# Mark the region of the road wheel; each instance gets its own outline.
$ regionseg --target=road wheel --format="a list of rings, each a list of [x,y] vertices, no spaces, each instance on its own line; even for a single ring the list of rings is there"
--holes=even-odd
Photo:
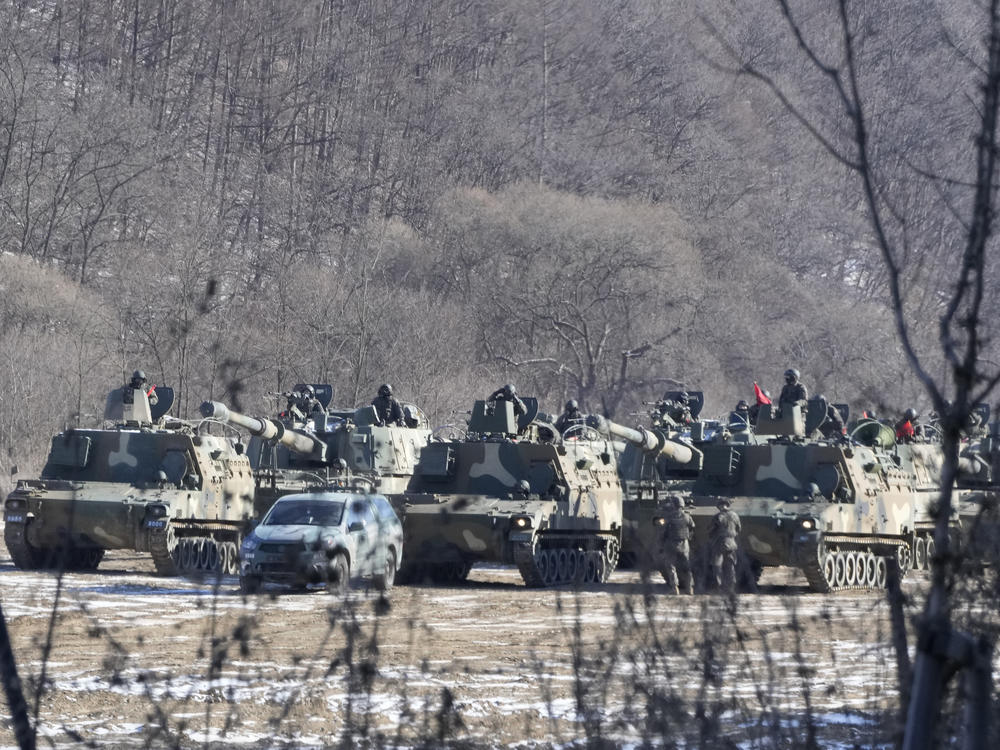
[[[386,556],[386,561],[383,573],[373,576],[373,583],[375,588],[384,592],[392,588],[395,581],[396,567],[396,552],[392,549],[388,549]]]
[[[343,553],[337,553],[330,562],[328,586],[328,591],[332,594],[339,596],[343,596],[348,588],[349,574],[349,567],[347,558]]]
[[[917,570],[924,570],[927,568],[926,541],[924,537],[918,537],[914,543],[914,568]]]

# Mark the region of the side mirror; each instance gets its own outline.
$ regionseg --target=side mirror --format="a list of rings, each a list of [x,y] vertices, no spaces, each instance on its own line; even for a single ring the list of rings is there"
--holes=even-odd
[[[354,532],[363,531],[365,528],[365,523],[362,521],[355,521],[350,523],[348,527],[348,531],[353,533]]]

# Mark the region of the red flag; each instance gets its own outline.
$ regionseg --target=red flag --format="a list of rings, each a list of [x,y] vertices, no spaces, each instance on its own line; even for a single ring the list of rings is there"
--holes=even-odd
[[[756,401],[756,405],[772,404],[771,399],[763,393],[762,389],[758,386],[757,382],[753,382]]]

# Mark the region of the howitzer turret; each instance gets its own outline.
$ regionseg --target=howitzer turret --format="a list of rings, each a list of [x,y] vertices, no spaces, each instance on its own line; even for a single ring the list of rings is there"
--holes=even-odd
[[[317,398],[309,405],[293,401],[277,418],[250,416],[233,410],[220,402],[208,401],[200,405],[203,416],[247,431],[251,436],[246,447],[246,453],[253,468],[256,487],[254,502],[255,515],[260,518],[280,496],[320,487],[335,487],[350,489],[378,487],[384,493],[406,491],[421,451],[431,437],[425,418],[417,407],[410,404],[403,405],[409,426],[381,425],[374,407],[366,406],[356,409],[336,409],[329,406],[333,390],[327,385],[314,383],[311,387]],[[287,398],[296,397],[307,390],[306,385],[297,385],[291,394],[277,394]]]
[[[314,457],[317,461],[326,462],[327,445],[316,436],[289,427],[277,420],[251,417],[235,411],[217,401],[204,401],[200,407],[200,412],[206,418],[211,418],[243,428],[254,436],[283,445],[297,453]]]

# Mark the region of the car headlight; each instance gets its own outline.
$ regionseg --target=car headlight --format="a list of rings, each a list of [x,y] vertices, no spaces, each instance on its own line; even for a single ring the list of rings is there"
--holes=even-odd
[[[165,505],[159,504],[152,504],[146,506],[146,517],[155,519],[165,517],[167,514],[167,509]]]
[[[526,530],[532,528],[532,519],[530,516],[522,515],[520,516],[514,516],[512,519],[512,528],[516,530]]]
[[[260,541],[255,535],[249,535],[243,541],[241,547],[241,552],[246,553],[254,552],[260,545]]]
[[[25,509],[25,501],[21,499],[17,498],[12,498],[7,500],[5,507],[7,510],[14,511],[19,511]]]
[[[653,518],[653,524],[656,526],[662,527],[666,525],[666,518],[661,516],[657,516]]]
[[[812,519],[807,519],[800,520],[801,527],[806,530],[811,530],[816,528],[816,522]]]

